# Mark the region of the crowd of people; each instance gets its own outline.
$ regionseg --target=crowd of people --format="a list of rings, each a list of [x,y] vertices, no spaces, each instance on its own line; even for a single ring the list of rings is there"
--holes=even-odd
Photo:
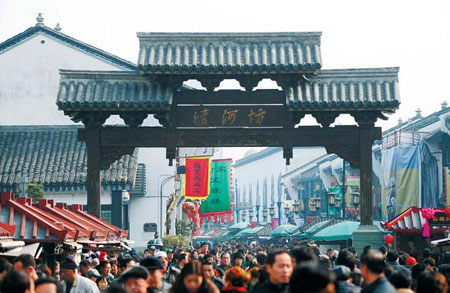
[[[78,263],[68,256],[60,263],[53,263],[53,271],[44,263],[27,254],[20,255],[11,261],[4,258],[0,260],[0,291],[4,293],[14,292],[49,293],[90,293],[103,292],[120,293],[124,292],[139,293],[153,292],[158,293],[239,293],[252,292],[256,293],[323,292],[351,293],[358,292],[391,293],[395,292],[440,293],[449,292],[450,268],[450,253],[445,254],[438,265],[428,249],[424,250],[419,261],[406,253],[381,247],[376,250],[367,245],[360,257],[353,247],[337,251],[329,249],[323,254],[317,246],[299,246],[288,249],[253,244],[222,243],[212,247],[206,242],[196,249],[186,250],[180,248],[161,250],[152,247],[144,252],[140,257],[136,254],[125,254],[114,257],[103,255],[90,254],[88,258]]]

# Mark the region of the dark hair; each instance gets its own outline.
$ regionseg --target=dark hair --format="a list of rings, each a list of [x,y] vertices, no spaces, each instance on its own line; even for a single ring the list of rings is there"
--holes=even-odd
[[[220,256],[220,258],[224,257],[222,256],[226,254],[230,255],[230,253],[225,251],[226,252],[222,252]]]
[[[445,280],[445,278],[441,273],[425,270],[418,277],[417,284],[416,293],[438,293],[443,292],[443,288],[442,288],[444,284],[442,284],[438,277],[440,274]]]
[[[98,266],[98,268],[102,269],[104,267],[108,264],[110,264],[110,262],[108,261],[101,261]]]
[[[347,250],[356,256],[357,253],[355,248],[353,247],[348,247]]]
[[[424,259],[427,258],[431,256],[431,250],[427,248],[426,247],[423,251],[423,257]]]
[[[387,248],[385,246],[381,246],[381,248],[380,246],[378,250],[383,254],[383,255],[387,253],[385,252],[388,252]]]
[[[275,263],[277,255],[286,254],[289,256],[291,256],[290,253],[284,250],[274,250],[270,252],[267,258],[267,264],[271,266]]]
[[[5,293],[9,292],[20,293],[25,292],[30,289],[30,279],[25,273],[14,270],[10,270],[5,276],[1,284],[1,288],[0,291]]]
[[[124,269],[122,268],[126,268],[127,264],[132,261],[134,260],[132,258],[128,256],[123,256],[125,257],[120,258],[118,262],[118,267]]]
[[[187,255],[188,254],[182,253],[180,254],[178,254],[176,259],[179,261],[184,260],[186,259]]]
[[[267,261],[267,256],[264,254],[259,254],[256,256],[256,260],[259,265],[265,265]]]
[[[35,268],[36,267],[36,263],[34,258],[32,255],[28,254],[21,254],[14,259],[13,263],[21,262],[23,268],[27,268],[31,266],[31,267]]]
[[[371,245],[366,245],[365,247],[364,245],[363,252],[362,254],[366,254],[370,252],[372,249]]]
[[[208,245],[209,247],[209,243],[207,242],[202,242],[200,246],[201,247],[205,245]]]
[[[399,263],[400,265],[404,265],[405,267],[406,263],[406,260],[408,256],[402,254],[402,255],[399,256]]]
[[[347,267],[353,272],[356,266],[356,258],[354,254],[349,251],[345,249],[340,251],[336,260],[336,265],[343,265]]]
[[[327,270],[322,270],[315,266],[310,264],[308,265],[303,265],[295,269],[290,280],[290,288],[291,292],[321,292],[331,281],[329,273]]]
[[[81,260],[79,264],[80,268],[82,266],[86,267],[90,267],[91,265],[91,263],[87,260],[82,260],[82,262]]]
[[[426,266],[429,265],[433,267],[437,266],[436,265],[436,263],[434,259],[429,257],[430,258],[427,258],[423,260],[423,264]]]
[[[36,281],[35,280],[34,287],[36,288],[41,285],[49,283],[55,284],[55,286],[58,286],[58,284],[56,280],[56,279],[49,277],[51,278],[41,278]]]
[[[371,272],[375,274],[380,274],[384,272],[385,270],[385,263],[383,255],[380,252],[370,251],[369,252],[364,254],[361,258],[361,264],[365,265],[368,269]]]
[[[397,251],[391,250],[390,250],[387,255],[387,258],[389,262],[395,262],[399,257],[399,255]]]
[[[450,263],[450,252],[445,252],[443,256],[442,264],[443,263]]]
[[[189,275],[192,274],[199,275],[203,277],[202,272],[201,263],[198,261],[193,261],[186,264],[181,271],[171,289],[169,292],[175,292],[173,293],[183,292],[187,292],[187,291],[184,284],[184,278]],[[202,286],[204,286],[205,282],[206,282],[204,277],[203,280]]]
[[[411,275],[413,279],[417,279],[421,272],[422,273],[425,269],[425,265],[420,263],[415,265],[411,268]]]
[[[204,265],[210,265],[214,267],[213,262],[209,261],[205,258],[204,259],[201,263],[202,267]]]
[[[238,259],[236,258],[244,259],[244,257],[242,253],[241,252],[237,252],[233,254],[233,260]]]
[[[12,265],[8,260],[4,258],[0,258],[0,273],[2,273],[6,271],[7,272],[11,270],[13,266]]]
[[[305,262],[313,262],[317,260],[317,259],[313,252],[311,248],[307,247],[297,247],[290,251],[295,260],[297,264],[301,264]]]
[[[100,281],[105,280],[106,280],[108,284],[109,284],[109,283],[105,276],[100,276],[99,278],[98,276],[95,282],[97,285],[98,286]]]
[[[399,271],[394,271],[391,275],[389,279],[390,283],[397,289],[405,288],[409,288],[411,286],[412,280],[407,271],[403,270],[397,270]]]

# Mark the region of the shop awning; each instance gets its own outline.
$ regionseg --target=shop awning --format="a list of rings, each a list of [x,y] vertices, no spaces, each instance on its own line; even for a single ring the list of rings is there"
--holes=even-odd
[[[244,229],[250,227],[250,224],[245,222],[240,222],[242,223],[237,223],[232,225],[229,227],[228,228],[229,231],[235,231]]]
[[[311,237],[311,240],[318,241],[337,241],[350,239],[353,237],[353,233],[359,228],[360,222],[350,221],[344,221],[325,228],[321,230]],[[382,228],[379,223],[375,221],[374,224],[381,232],[386,232]]]
[[[291,233],[298,228],[296,226],[288,224],[287,224],[285,225],[281,225],[274,229],[271,234],[272,237],[286,237],[291,236]]]

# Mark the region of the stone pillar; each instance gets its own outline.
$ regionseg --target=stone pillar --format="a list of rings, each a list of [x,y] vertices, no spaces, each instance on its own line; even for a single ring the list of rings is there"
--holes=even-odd
[[[87,209],[88,213],[99,218],[101,213],[101,204],[100,200],[101,190],[100,165],[100,126],[86,126],[86,136],[87,158]]]

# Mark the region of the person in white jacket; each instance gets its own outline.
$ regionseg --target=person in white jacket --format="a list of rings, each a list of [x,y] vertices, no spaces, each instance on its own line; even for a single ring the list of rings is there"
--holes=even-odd
[[[94,282],[89,279],[78,274],[78,268],[76,263],[70,258],[66,258],[66,259],[61,265],[61,273],[60,273],[62,281],[60,285],[60,292],[69,293],[98,293],[100,292],[95,282]]]

